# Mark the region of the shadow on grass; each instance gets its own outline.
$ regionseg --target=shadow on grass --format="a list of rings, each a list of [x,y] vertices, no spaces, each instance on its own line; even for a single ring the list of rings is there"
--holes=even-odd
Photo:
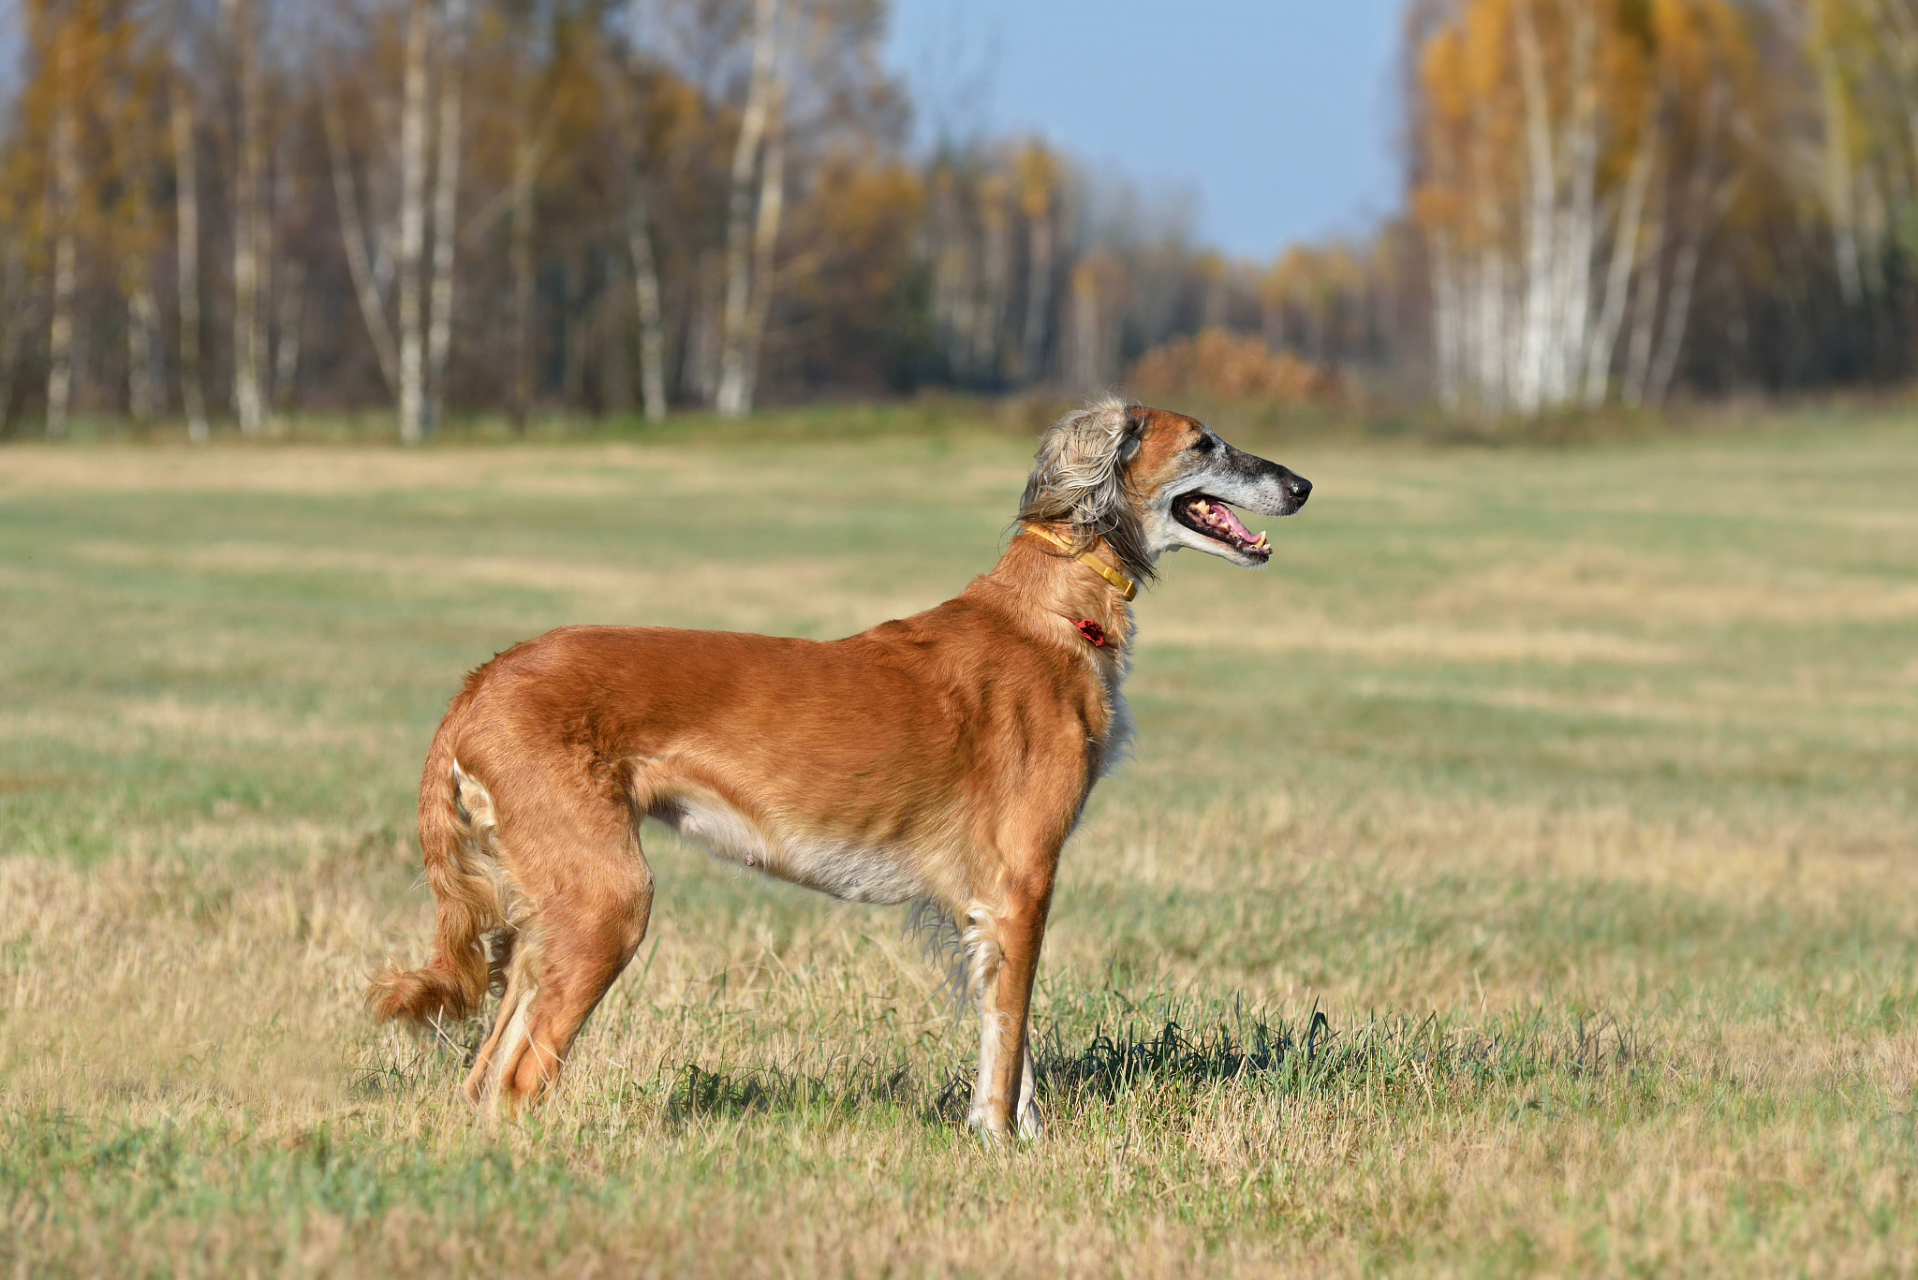
[[[1519,1088],[1542,1077],[1569,1080],[1631,1076],[1654,1063],[1636,1031],[1608,1016],[1574,1016],[1567,1022],[1549,1023],[1542,1014],[1515,1016],[1491,1027],[1462,1027],[1442,1018],[1377,1017],[1342,1032],[1318,1009],[1296,1022],[1259,1015],[1181,1021],[1177,1014],[1135,1018],[1068,1037],[1069,1019],[1049,1023],[1034,1040],[1041,1102],[1069,1113],[1092,1101],[1111,1102],[1143,1091],[1168,1101],[1222,1086],[1255,1089],[1271,1097],[1331,1096],[1359,1091],[1416,1093],[1430,1100],[1443,1093]],[[963,1067],[944,1074],[917,1072],[906,1063],[868,1060],[820,1075],[761,1068],[735,1072],[684,1064],[671,1078],[667,1114],[676,1120],[761,1114],[849,1116],[875,1106],[915,1109],[927,1123],[956,1124],[969,1110],[974,1076]]]
[[[852,1115],[876,1106],[910,1104],[922,1091],[913,1078],[910,1067],[902,1063],[887,1065],[869,1061],[850,1065],[830,1074],[815,1075],[764,1068],[741,1072],[710,1071],[689,1062],[675,1072],[667,1094],[666,1113],[669,1120],[682,1121],[695,1117],[732,1117],[768,1113],[795,1116]]]
[[[1109,1033],[1097,1030],[1083,1050],[1067,1051],[1056,1034],[1038,1053],[1041,1096],[1066,1104],[1089,1099],[1111,1100],[1138,1089],[1193,1091],[1225,1082],[1240,1082],[1273,1094],[1302,1096],[1354,1090],[1508,1087],[1547,1075],[1572,1078],[1618,1075],[1650,1060],[1639,1034],[1611,1017],[1575,1017],[1567,1024],[1549,1025],[1541,1014],[1512,1018],[1491,1027],[1462,1027],[1435,1015],[1419,1020],[1393,1016],[1377,1017],[1346,1030],[1335,1029],[1317,1008],[1299,1022],[1238,1014],[1195,1029],[1168,1017],[1156,1029],[1136,1024]]]

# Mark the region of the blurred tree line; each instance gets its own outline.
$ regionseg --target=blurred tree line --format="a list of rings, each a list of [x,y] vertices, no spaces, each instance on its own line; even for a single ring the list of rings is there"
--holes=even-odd
[[[909,101],[878,61],[886,0],[25,0],[23,70],[6,112],[0,216],[0,428],[62,436],[74,414],[181,415],[200,439],[216,415],[255,435],[288,411],[393,407],[404,440],[424,439],[447,412],[664,414],[681,405],[740,415],[760,401],[890,393],[928,384],[992,392],[1050,383],[1091,390],[1116,380],[1139,352],[1204,324],[1259,324],[1261,302],[1242,270],[1194,247],[1183,221],[1033,139],[975,138],[908,153]]]
[[[923,189],[897,146],[906,106],[876,62],[883,0],[343,0],[322,5],[285,0],[27,0],[25,76],[7,120],[5,184],[0,203],[0,414],[43,417],[56,437],[74,412],[182,413],[203,437],[209,411],[229,413],[249,435],[292,408],[396,407],[403,438],[421,439],[449,408],[503,410],[519,420],[544,407],[664,414],[674,401],[747,412],[763,378],[793,388],[883,382],[901,361],[896,314],[909,307]]]
[[[1911,0],[1418,0],[1409,13],[1412,219],[1428,263],[1431,382],[1448,409],[1524,415],[1617,402],[1657,407],[1681,388],[1701,396],[1896,379],[1911,375],[1918,289],[1918,4]]]
[[[1366,239],[1289,249],[1271,264],[1229,261],[1195,243],[1175,196],[1155,201],[1033,138],[968,137],[914,155],[905,144],[912,105],[878,60],[887,0],[24,0],[22,63],[0,135],[0,431],[63,433],[75,413],[183,416],[199,438],[215,415],[254,435],[291,410],[393,408],[403,439],[423,439],[448,412],[665,414],[680,405],[742,415],[760,401],[893,393],[931,384],[993,393],[1042,385],[1079,395],[1127,378],[1143,392],[1289,401],[1360,395],[1438,398],[1451,412],[1500,415],[1904,377],[1912,372],[1918,248],[1918,0],[1411,0],[1406,19],[1407,211]]]

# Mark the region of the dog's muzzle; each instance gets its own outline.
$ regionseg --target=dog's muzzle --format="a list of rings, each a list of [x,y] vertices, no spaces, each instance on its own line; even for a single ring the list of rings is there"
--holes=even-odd
[[[1310,481],[1292,472],[1288,468],[1280,467],[1280,483],[1284,498],[1282,508],[1277,514],[1286,516],[1294,514],[1303,507],[1311,494],[1313,487]]]

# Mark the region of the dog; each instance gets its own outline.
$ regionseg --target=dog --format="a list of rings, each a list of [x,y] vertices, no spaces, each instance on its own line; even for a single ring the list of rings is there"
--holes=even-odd
[[[960,928],[968,985],[980,1003],[980,1061],[968,1122],[991,1139],[1041,1134],[1027,1016],[1060,855],[1095,783],[1125,750],[1132,727],[1123,694],[1134,628],[1130,602],[1166,553],[1189,547],[1253,569],[1271,559],[1268,536],[1250,534],[1230,508],[1283,518],[1300,510],[1312,486],[1287,468],[1236,449],[1196,419],[1107,397],[1063,417],[1043,433],[1012,538],[995,568],[934,609],[834,642],[655,628],[569,626],[506,650],[467,677],[432,741],[420,789],[419,838],[438,913],[435,955],[425,968],[381,973],[367,997],[376,1016],[422,1021],[473,1014],[497,988],[501,1004],[463,1087],[469,1101],[519,1107],[550,1090],[584,1021],[634,955],[647,931],[655,883],[639,844],[641,819],[653,817],[729,861],[854,902],[929,904]]]

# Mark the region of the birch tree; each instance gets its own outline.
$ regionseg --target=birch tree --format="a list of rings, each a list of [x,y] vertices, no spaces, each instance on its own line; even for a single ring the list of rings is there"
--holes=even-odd
[[[651,70],[645,63],[643,34],[647,29],[643,0],[628,0],[630,102],[624,114],[627,127],[620,132],[627,144],[625,229],[633,283],[637,328],[642,410],[648,422],[663,422],[668,412],[665,369],[665,337],[659,273],[654,248],[652,220],[647,188],[648,95],[646,87]]]
[[[395,196],[383,212],[379,201],[364,201],[356,171],[353,131],[338,73],[323,76],[320,98],[330,179],[349,279],[385,385],[396,406],[400,441],[417,445],[437,423],[450,356],[459,244],[458,205],[464,140],[464,61],[469,18],[465,0],[446,0],[437,22],[432,0],[408,0],[401,13],[397,144],[390,171],[374,171],[375,185],[385,175]],[[369,109],[377,112],[380,85],[368,85]],[[369,158],[376,167],[382,158],[375,148]]]
[[[169,128],[174,166],[176,254],[176,285],[178,316],[178,373],[183,411],[187,419],[189,439],[200,444],[210,439],[201,366],[201,306],[198,149],[193,91],[182,67],[176,64],[169,81]]]
[[[444,412],[446,375],[451,349],[458,228],[458,196],[463,149],[464,69],[468,22],[468,0],[445,0],[439,45],[439,92],[437,122],[437,150],[432,218],[432,274],[427,349],[425,431],[436,430]]]
[[[53,231],[52,302],[48,341],[48,364],[46,434],[51,439],[62,439],[67,431],[73,387],[74,311],[78,280],[78,225],[82,179],[79,137],[83,31],[77,22],[56,30],[53,52],[56,92],[50,150],[51,187],[48,203],[48,219]]]
[[[1912,0],[1805,0],[1804,40],[1817,81],[1819,192],[1829,229],[1830,249],[1842,297],[1849,310],[1887,310],[1887,284],[1900,261],[1918,253],[1918,8]]]
[[[733,153],[729,188],[725,269],[725,299],[721,322],[719,376],[713,404],[721,415],[740,418],[750,411],[752,387],[747,361],[753,342],[750,331],[755,289],[770,289],[770,279],[755,280],[757,228],[766,226],[764,217],[755,220],[755,188],[763,195],[769,188],[770,165],[765,165],[767,132],[775,128],[774,111],[783,111],[784,91],[778,63],[782,0],[755,0],[747,96]],[[782,192],[783,173],[770,189]]]
[[[428,0],[409,0],[406,21],[403,92],[399,143],[400,189],[398,275],[399,379],[398,409],[400,437],[403,443],[418,444],[424,435],[425,386],[422,265],[425,240],[427,161],[427,113],[430,10]]]
[[[1594,409],[1610,398],[1621,330],[1632,317],[1623,393],[1626,402],[1661,402],[1671,386],[1687,331],[1701,255],[1737,188],[1724,171],[1721,137],[1733,97],[1749,84],[1749,46],[1742,21],[1723,0],[1655,0],[1639,7],[1612,0],[1474,0],[1436,29],[1421,52],[1422,182],[1414,204],[1431,240],[1434,345],[1440,396],[1447,408],[1533,416],[1578,405]],[[1674,205],[1662,187],[1683,156],[1688,177]]]
[[[751,410],[756,395],[763,341],[774,294],[775,258],[784,208],[786,185],[786,83],[776,77],[755,211],[748,306],[737,344],[737,365],[733,368],[734,390],[729,402],[722,398],[721,411],[731,416],[742,416]],[[726,366],[722,360],[721,397],[726,395]]]
[[[232,202],[233,352],[233,405],[243,435],[258,436],[264,424],[263,363],[265,345],[262,320],[262,242],[268,230],[263,212],[266,129],[263,76],[259,65],[260,43],[255,0],[221,0],[233,54],[236,80],[236,170]]]

